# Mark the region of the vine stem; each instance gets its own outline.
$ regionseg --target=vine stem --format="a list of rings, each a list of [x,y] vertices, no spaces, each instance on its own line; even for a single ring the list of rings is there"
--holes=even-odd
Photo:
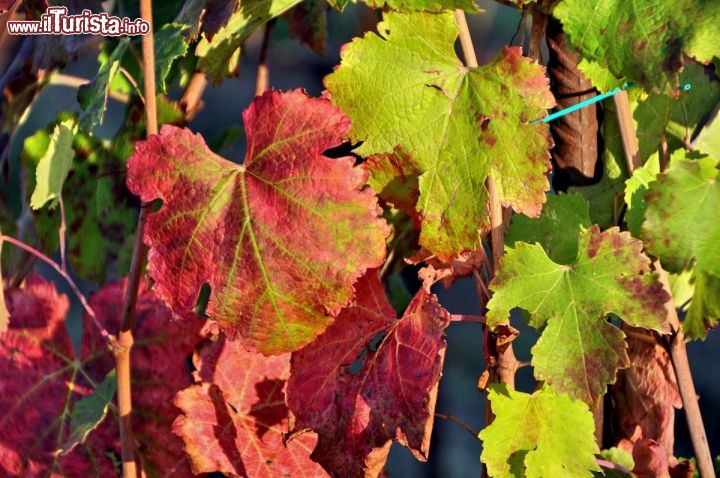
[[[116,349],[116,339],[102,326],[93,310],[89,305],[85,297],[80,291],[76,284],[64,268],[59,265],[49,257],[31,246],[13,237],[0,234],[0,248],[3,242],[9,243],[29,253],[33,256],[47,264],[63,277],[73,292],[79,300],[84,310],[98,328],[102,337],[109,345],[112,349]]]
[[[687,354],[686,345],[682,329],[674,303],[667,273],[663,268],[659,260],[654,260],[653,265],[665,290],[669,294],[669,299],[665,304],[669,322],[674,332],[669,341],[670,354],[688,424],[699,472],[700,478],[715,478],[714,466],[708,443]],[[630,175],[640,164],[639,150],[632,117],[632,113],[627,93],[623,91],[614,97],[628,171]]]
[[[137,464],[134,454],[132,423],[131,352],[134,341],[132,330],[136,319],[135,310],[145,254],[145,248],[143,240],[145,224],[149,213],[149,204],[143,204],[140,209],[137,224],[135,240],[123,306],[121,326],[118,336],[118,346],[116,356],[118,411],[120,419],[120,433],[122,452],[122,469],[124,478],[139,478],[142,474],[142,467]],[[154,43],[152,19],[152,0],[140,0],[140,17],[150,25],[149,32],[142,37],[142,62],[144,81],[144,91],[146,126],[147,138],[158,133],[155,79]]]
[[[503,252],[505,222],[504,222],[502,206],[493,176],[488,176],[486,183],[489,199],[489,211],[491,226],[490,232],[492,256],[492,269],[487,271],[491,279],[499,268],[499,262]],[[509,343],[499,351],[492,343],[492,336],[488,328],[485,327],[483,345],[485,351],[486,361],[491,364],[499,381],[506,384],[513,389],[515,385],[515,373],[518,367],[518,362],[514,354],[512,343]],[[455,18],[459,31],[460,42],[465,64],[470,68],[475,68],[479,66],[464,11],[457,9],[455,13]],[[486,426],[492,422],[493,417],[490,403],[486,398],[485,417]],[[487,290],[484,283],[480,285],[478,281],[482,281],[482,274],[474,274],[477,290]],[[481,309],[484,315],[485,305],[480,295]],[[483,465],[483,476],[487,476],[487,468]]]
[[[264,25],[263,30],[263,37],[261,45],[256,78],[255,95],[258,96],[263,94],[269,88],[269,69],[267,57],[269,48],[270,36],[274,23],[272,20]]]

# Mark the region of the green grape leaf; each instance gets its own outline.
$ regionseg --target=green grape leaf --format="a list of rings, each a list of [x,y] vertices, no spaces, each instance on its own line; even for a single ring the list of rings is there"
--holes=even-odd
[[[616,228],[601,232],[597,225],[579,234],[577,259],[568,265],[554,263],[540,246],[519,242],[501,258],[501,268],[489,286],[495,293],[488,304],[487,323],[491,328],[505,322],[513,308],[519,307],[530,312],[530,325],[544,331],[532,350],[535,378],[548,382],[559,392],[592,404],[597,402],[604,392],[607,384],[614,382],[617,370],[629,366],[623,332],[605,319],[607,314],[615,314],[631,325],[650,328],[665,333],[669,332],[664,305],[668,297],[654,273],[650,273],[650,261],[642,252],[642,243]]]
[[[421,167],[412,156],[397,149],[392,153],[384,153],[371,156],[364,164],[369,173],[368,183],[377,193],[379,198],[405,212],[412,217],[417,216],[415,209],[419,196],[419,176],[422,171]]]
[[[353,141],[363,141],[357,152],[363,156],[391,152],[397,147],[409,154],[422,171],[419,181],[420,195],[416,210],[422,218],[420,244],[445,262],[463,251],[474,251],[478,244],[478,229],[488,229],[486,178],[492,174],[503,204],[530,216],[539,215],[549,185],[545,175],[549,168],[549,126],[542,122],[530,124],[531,120],[543,117],[554,102],[543,67],[522,56],[520,47],[505,48],[491,64],[476,68],[465,68],[456,55],[453,47],[459,32],[452,14],[400,14],[389,12],[378,26],[379,35],[371,33],[343,47],[341,66],[325,79],[332,101],[350,116],[354,124],[349,134]]]
[[[168,87],[168,78],[173,61],[177,58],[185,55],[188,45],[183,33],[189,27],[186,25],[171,23],[166,24],[155,33],[154,44],[155,48],[155,65],[156,81],[158,92],[165,93]]]
[[[523,215],[515,215],[505,237],[505,244],[511,247],[515,242],[520,241],[528,243],[539,243],[547,253],[548,257],[555,262],[561,264],[570,264],[577,258],[578,246],[577,232],[582,228],[587,229],[591,224],[587,203],[581,195],[549,195],[548,200],[540,216],[536,220]]]
[[[683,55],[689,56],[706,65],[720,53],[720,45],[717,41],[717,26],[720,22],[720,2],[705,2],[699,3],[694,0],[678,0],[671,2],[663,0],[610,0],[589,4],[583,0],[564,0],[554,10],[554,15],[560,19],[572,45],[588,60],[595,61],[606,67],[617,77],[624,77],[650,91],[661,91],[674,95],[679,84],[678,73],[683,68]]]
[[[298,349],[317,337],[354,295],[353,283],[365,270],[384,263],[388,226],[379,216],[380,210],[373,190],[364,187],[368,174],[349,157],[330,159],[322,152],[339,144],[350,125],[349,119],[324,99],[310,98],[299,90],[282,93],[273,90],[257,97],[243,114],[248,150],[242,166],[214,154],[199,136],[186,129],[164,126],[159,134],[136,144],[135,154],[128,160],[128,187],[145,201],[163,200],[162,208],[148,217],[144,240],[150,247],[148,269],[156,292],[175,312],[194,308],[202,285],[208,283],[212,291],[206,313],[232,336],[242,336],[246,345],[272,355]]]
[[[199,59],[198,68],[207,73],[214,83],[219,83],[228,76],[234,76],[238,74],[241,45],[258,28],[271,19],[281,15],[294,6],[300,3],[300,0],[251,0],[241,2],[239,8],[232,14],[227,22],[210,39],[203,37],[198,44],[195,53]]]
[[[646,218],[640,233],[649,251],[659,258],[668,271],[676,272],[687,268],[695,258],[697,272],[705,271],[716,276],[720,276],[720,222],[707,219],[717,217],[720,206],[720,184],[718,180],[718,161],[710,157],[694,160],[685,158],[684,150],[680,150],[671,157],[670,168],[657,176],[657,180],[651,183],[645,195],[647,205],[645,213]]]
[[[93,390],[91,394],[78,401],[73,408],[70,418],[70,433],[59,453],[66,454],[76,446],[84,442],[89,434],[100,425],[106,415],[110,404],[115,394],[116,388],[116,378],[115,369],[112,369],[105,377],[103,381]]]
[[[686,337],[693,339],[705,339],[708,330],[714,328],[720,320],[720,277],[715,276],[703,271],[695,273],[693,297],[689,305],[685,319],[683,323],[683,331]]]
[[[77,93],[77,98],[80,105],[83,110],[79,118],[79,125],[83,130],[88,131],[94,126],[102,124],[107,106],[108,97],[113,79],[120,68],[121,60],[126,50],[129,43],[129,38],[123,38],[117,45],[108,57],[101,53],[100,60],[100,65],[97,73],[95,77],[90,83],[80,86]]]
[[[370,8],[382,8],[386,7],[390,9],[403,12],[424,11],[438,13],[443,11],[460,9],[469,12],[480,12],[474,0],[363,0]],[[357,2],[357,0],[352,1]]]
[[[486,464],[490,477],[499,478],[525,476],[529,478],[570,476],[575,477],[591,477],[593,471],[601,471],[594,456],[600,451],[594,439],[594,422],[592,414],[586,404],[558,394],[551,388],[547,386],[531,395],[510,389],[504,384],[490,386],[489,397],[495,418],[490,425],[480,432],[479,437],[483,442],[482,462]]]
[[[625,181],[625,192],[624,199],[627,206],[627,211],[625,217],[629,232],[636,238],[640,238],[640,230],[645,218],[645,211],[647,204],[645,201],[645,194],[650,183],[655,180],[656,176],[660,172],[659,155],[655,154],[647,160],[643,166],[634,170],[632,176]]]
[[[614,75],[606,68],[605,68],[595,61],[590,61],[582,57],[576,68],[581,70],[586,78],[590,79],[593,84],[601,93],[605,93],[619,87],[623,87],[626,82],[625,78],[619,78]]]
[[[653,94],[639,101],[633,112],[638,140],[640,159],[644,161],[654,153],[658,152],[661,141],[665,138],[670,152],[680,148],[689,140],[697,126],[706,115],[711,112],[720,99],[720,83],[708,79],[702,67],[696,64],[687,65],[680,75],[680,83],[692,85],[690,90],[681,92],[677,98],[666,94]]]
[[[31,207],[35,210],[42,208],[48,201],[52,201],[49,206],[50,210],[57,205],[57,200],[61,195],[63,186],[73,163],[75,152],[73,148],[73,141],[78,127],[73,119],[68,119],[58,124],[54,129],[45,152],[37,164],[35,188],[30,201]]]
[[[701,130],[698,135],[693,141],[693,147],[697,150],[701,151],[716,152],[720,151],[720,104],[717,104],[709,120]],[[720,71],[720,65],[717,70]]]

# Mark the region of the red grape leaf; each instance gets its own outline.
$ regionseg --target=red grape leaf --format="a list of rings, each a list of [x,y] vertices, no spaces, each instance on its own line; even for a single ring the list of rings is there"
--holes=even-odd
[[[343,310],[334,323],[312,343],[293,354],[292,371],[287,387],[287,402],[291,412],[291,435],[310,429],[318,433],[318,443],[311,457],[336,476],[353,477],[379,473],[384,465],[392,440],[397,440],[409,448],[418,459],[425,460],[428,455],[438,384],[443,363],[445,343],[443,332],[451,317],[438,303],[436,297],[421,289],[412,300],[402,319],[398,320],[384,295],[383,287],[373,271],[356,283],[358,299],[355,304]],[[385,334],[378,342],[378,334]]]
[[[90,394],[93,388],[80,371],[92,369],[98,358],[97,350],[80,362],[75,360],[75,354],[64,323],[69,306],[68,297],[57,293],[54,287],[38,276],[30,276],[20,289],[6,290],[6,299],[11,319],[9,330],[0,336],[0,408],[3,412],[0,418],[0,476],[112,476],[114,472],[111,462],[88,446],[78,447],[66,455],[58,456],[54,452],[61,447],[69,435],[70,411],[77,401]],[[94,456],[89,459],[87,451]]]
[[[145,201],[162,198],[164,207],[149,217],[144,240],[150,247],[148,268],[157,294],[175,310],[188,310],[195,305],[201,285],[209,282],[212,292],[206,314],[221,324],[231,336],[241,335],[247,343],[266,354],[277,354],[298,349],[315,338],[332,321],[325,313],[335,314],[353,298],[352,283],[369,267],[379,266],[384,260],[387,225],[378,217],[380,210],[372,189],[361,190],[368,177],[364,168],[354,168],[352,157],[330,159],[322,155],[324,150],[339,145],[351,122],[327,100],[309,98],[299,90],[283,93],[271,91],[255,99],[243,115],[249,150],[243,165],[232,163],[211,152],[199,135],[193,135],[189,130],[165,126],[158,135],[137,144],[134,156],[128,160],[128,187]]]
[[[233,476],[264,477],[288,476],[299,477],[315,477],[323,475],[322,469],[308,458],[316,440],[309,434],[289,444],[287,448],[283,445],[283,434],[287,429],[287,411],[283,389],[290,370],[289,354],[268,357],[244,350],[240,341],[228,341],[225,336],[207,345],[197,355],[197,375],[202,381],[179,392],[174,402],[184,412],[174,423],[173,430],[184,442],[195,473],[221,472]]]
[[[145,469],[152,476],[162,476],[171,471],[173,477],[192,476],[182,441],[171,433],[172,422],[180,412],[172,403],[174,395],[194,382],[186,364],[197,344],[203,340],[202,328],[206,322],[193,314],[186,314],[183,320],[171,321],[172,313],[147,287],[147,283],[142,281],[136,307],[136,324],[131,362],[133,389],[133,428],[136,439],[140,442]],[[127,280],[105,286],[91,298],[90,305],[105,328],[111,331],[119,330],[124,296]],[[83,356],[87,356],[102,346],[102,339],[94,326],[88,325],[83,332]],[[119,433],[116,420],[107,420],[95,439],[99,442],[111,443],[117,439]],[[104,368],[96,366],[97,372],[104,372],[114,367],[114,356],[105,352],[103,359]]]
[[[675,408],[681,408],[682,403],[671,359],[666,349],[656,339],[652,332],[638,328],[626,326],[634,332],[632,336],[627,337],[628,348],[627,352],[630,359],[630,368],[618,371],[617,382],[611,387],[617,426],[618,438],[624,438],[634,443],[641,439],[652,439],[671,455],[674,448],[674,428]],[[647,337],[647,341],[639,339],[638,334]]]
[[[327,32],[326,18],[327,2],[324,0],[304,0],[296,5],[282,15],[287,23],[291,32],[299,42],[307,44],[311,49],[319,55],[323,56],[325,51]]]
[[[0,434],[0,476],[115,476],[116,472],[108,454],[120,457],[119,433],[116,415],[111,413],[71,451],[62,457],[54,453],[66,444],[71,432],[70,416],[81,399],[88,396],[114,366],[115,362],[96,326],[87,320],[82,335],[80,357],[77,361],[65,329],[64,319],[68,308],[68,299],[56,293],[53,287],[38,277],[31,277],[22,289],[8,290],[8,304],[13,321],[8,333],[0,335],[0,405],[5,412],[0,420],[0,429],[13,431]],[[185,363],[201,338],[199,334],[204,322],[198,318],[172,322],[170,310],[143,285],[137,301],[137,325],[131,363],[133,374],[134,429],[148,477],[159,476],[171,471],[174,477],[192,476],[181,441],[170,432],[171,423],[179,412],[172,404],[173,395],[193,382]],[[91,298],[90,303],[99,320],[111,331],[119,328],[125,285],[124,281],[107,285]]]

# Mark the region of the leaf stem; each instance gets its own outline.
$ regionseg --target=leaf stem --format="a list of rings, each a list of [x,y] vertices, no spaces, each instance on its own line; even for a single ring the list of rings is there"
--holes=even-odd
[[[669,298],[665,305],[670,325],[674,332],[669,341],[670,354],[687,420],[693,446],[697,462],[700,478],[715,478],[713,461],[710,451],[689,364],[684,336],[674,303],[667,273],[663,268],[659,260],[654,260],[653,265],[665,290],[668,294]],[[627,93],[624,91],[614,97],[620,128],[621,136],[629,174],[641,166],[637,139],[632,120],[632,115]]]
[[[47,264],[63,277],[70,287],[73,292],[79,300],[84,310],[93,321],[98,328],[103,339],[108,343],[111,348],[115,348],[116,344],[115,337],[108,333],[108,331],[102,326],[93,310],[89,305],[85,297],[80,291],[76,284],[67,271],[50,258],[33,247],[13,237],[0,234],[0,243],[7,242],[29,253],[33,256]]]
[[[190,79],[181,99],[180,98],[179,104],[184,111],[186,120],[189,121],[193,119],[200,110],[202,106],[202,98],[208,83],[207,77],[205,73],[200,71],[195,71]]]
[[[459,425],[470,434],[477,440],[479,440],[478,436],[479,432],[475,431],[474,429],[464,422],[460,420],[451,414],[444,414],[436,412],[435,417],[451,421]]]
[[[255,95],[258,96],[264,93],[269,88],[269,69],[267,60],[269,47],[270,35],[274,24],[274,20],[271,20],[265,24],[263,28],[263,37],[261,46],[256,79]]]
[[[66,251],[66,218],[64,204],[62,194],[59,194],[57,198],[58,200],[60,211],[61,222],[60,226],[58,230],[59,240],[61,259],[61,267],[63,271],[67,272]]]
[[[486,324],[486,319],[484,316],[478,315],[454,314],[451,314],[450,320],[456,322],[469,322],[482,324]]]

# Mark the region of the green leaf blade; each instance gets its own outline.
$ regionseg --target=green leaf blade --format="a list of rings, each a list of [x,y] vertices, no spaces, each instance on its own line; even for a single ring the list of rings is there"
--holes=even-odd
[[[519,476],[536,477],[563,476],[590,477],[592,471],[601,471],[595,460],[595,455],[599,450],[594,439],[594,421],[587,405],[563,395],[559,395],[548,386],[530,395],[510,389],[503,385],[497,385],[490,388],[489,397],[495,416],[494,422],[478,434],[484,445],[481,460],[487,465],[490,476],[502,478]]]
[[[39,161],[36,171],[36,186],[31,198],[31,207],[36,210],[41,208],[51,200],[50,208],[54,208],[57,203],[57,198],[61,196],[63,185],[72,166],[73,159],[75,155],[73,148],[73,141],[78,129],[74,119],[69,119],[57,125],[52,133],[47,151]]]

